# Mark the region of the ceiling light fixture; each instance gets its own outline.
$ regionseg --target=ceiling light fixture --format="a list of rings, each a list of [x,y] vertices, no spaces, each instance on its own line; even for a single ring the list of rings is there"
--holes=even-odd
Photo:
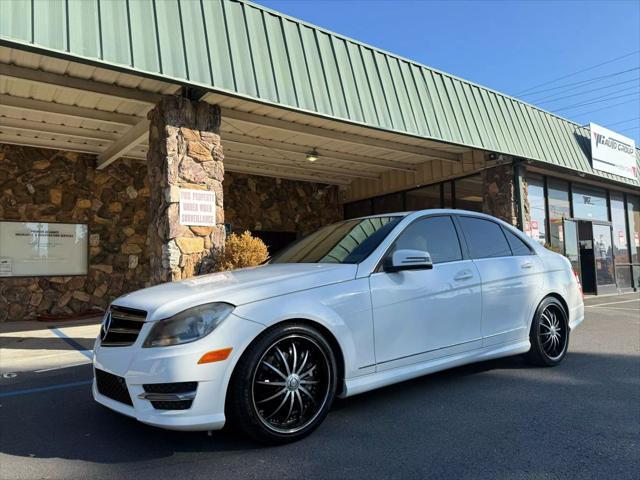
[[[308,160],[310,162],[314,162],[318,159],[319,155],[316,149],[314,147],[314,149],[306,154],[306,160]]]

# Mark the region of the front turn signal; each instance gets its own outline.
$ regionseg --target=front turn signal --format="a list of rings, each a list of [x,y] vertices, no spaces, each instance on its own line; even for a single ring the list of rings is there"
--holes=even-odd
[[[213,362],[223,361],[227,359],[233,349],[230,347],[222,349],[211,351],[206,353],[202,356],[198,362],[198,364],[212,363]]]

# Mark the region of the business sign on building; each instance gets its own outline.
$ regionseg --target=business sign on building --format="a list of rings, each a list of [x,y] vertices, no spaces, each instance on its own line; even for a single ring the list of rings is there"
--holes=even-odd
[[[592,167],[597,170],[636,180],[638,173],[638,167],[636,157],[636,150],[634,140],[590,122],[591,138],[591,145]]]
[[[57,276],[86,275],[88,267],[88,226],[84,224],[0,221],[0,277],[47,276]]]
[[[180,189],[179,204],[179,221],[181,225],[190,226],[216,226],[216,221],[215,192],[211,191],[191,189]]]

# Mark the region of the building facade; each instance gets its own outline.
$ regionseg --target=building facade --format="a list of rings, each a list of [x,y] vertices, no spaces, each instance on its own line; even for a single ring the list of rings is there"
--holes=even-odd
[[[587,293],[606,293],[640,288],[640,154],[633,148],[633,176],[598,169],[591,149],[592,131],[518,100],[245,1],[225,0],[195,2],[186,0],[37,2],[14,0],[0,3],[0,321],[86,313],[104,309],[113,298],[132,290],[160,282],[185,279],[201,273],[223,243],[226,232],[249,230],[264,239],[272,253],[299,237],[341,218],[394,211],[446,207],[480,211],[502,218],[570,259]]]

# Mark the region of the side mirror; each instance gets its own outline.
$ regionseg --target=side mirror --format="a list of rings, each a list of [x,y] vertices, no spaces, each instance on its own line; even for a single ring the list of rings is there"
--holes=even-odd
[[[406,249],[395,250],[389,257],[388,255],[383,264],[383,268],[385,272],[397,272],[405,270],[412,270],[431,269],[434,267],[429,253],[425,251]]]

